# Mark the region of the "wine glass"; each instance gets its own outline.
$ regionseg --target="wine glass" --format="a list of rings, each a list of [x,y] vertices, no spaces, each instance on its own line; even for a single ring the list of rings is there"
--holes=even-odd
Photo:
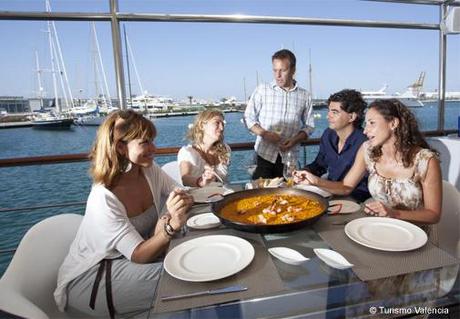
[[[285,153],[285,161],[283,169],[283,175],[286,181],[286,185],[289,187],[293,186],[293,174],[296,169],[297,171],[297,160],[293,152],[289,151]]]

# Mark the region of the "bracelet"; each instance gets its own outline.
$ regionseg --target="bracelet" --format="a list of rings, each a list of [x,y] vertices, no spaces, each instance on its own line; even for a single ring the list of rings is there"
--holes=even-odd
[[[170,224],[168,219],[167,223],[164,224],[164,230],[166,234],[170,237],[173,237],[175,233],[175,230],[174,229]]]

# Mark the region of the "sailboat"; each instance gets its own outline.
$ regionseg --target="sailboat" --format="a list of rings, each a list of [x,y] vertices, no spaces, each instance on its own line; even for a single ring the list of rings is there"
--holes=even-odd
[[[36,62],[39,91],[39,98],[41,102],[41,109],[39,113],[35,114],[31,122],[33,128],[44,129],[69,129],[73,123],[73,119],[62,113],[62,108],[58,94],[58,89],[56,73],[60,74],[60,82],[66,105],[68,107],[73,105],[73,101],[70,89],[68,83],[67,75],[65,67],[54,21],[47,21],[47,29],[51,63],[51,72],[53,81],[54,95],[54,111],[51,111],[43,106],[43,89],[41,81],[41,72],[37,51],[36,54]],[[46,0],[46,11],[50,12],[51,8],[48,0]],[[70,105],[69,102],[68,95],[70,98]]]
[[[105,120],[105,115],[113,111],[117,110],[117,108],[112,107],[110,94],[105,73],[98,39],[95,24],[96,23],[92,22],[92,38],[93,52],[92,56],[94,72],[95,93],[97,98],[88,100],[83,106],[72,108],[72,114],[77,117],[74,121],[76,125],[85,126],[98,126]],[[104,85],[101,87],[99,84],[101,76]]]

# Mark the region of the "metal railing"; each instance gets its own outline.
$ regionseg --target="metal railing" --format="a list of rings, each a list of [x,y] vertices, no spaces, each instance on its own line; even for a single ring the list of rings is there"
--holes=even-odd
[[[126,98],[120,27],[120,22],[134,21],[157,22],[220,23],[239,23],[272,24],[311,25],[357,27],[412,29],[437,30],[439,34],[439,71],[438,90],[439,94],[438,101],[438,130],[442,131],[444,127],[445,99],[445,80],[447,53],[446,55],[447,37],[442,28],[446,15],[448,7],[460,6],[460,0],[369,0],[377,2],[389,2],[428,5],[434,5],[440,7],[439,23],[435,24],[404,22],[368,20],[314,18],[296,17],[262,16],[234,14],[220,15],[190,14],[146,13],[129,13],[119,12],[118,5],[118,0],[109,0],[110,12],[33,12],[16,12],[0,11],[0,20],[28,20],[36,21],[45,20],[68,21],[105,21],[111,23],[112,46],[113,48],[117,93],[121,108],[126,108]]]

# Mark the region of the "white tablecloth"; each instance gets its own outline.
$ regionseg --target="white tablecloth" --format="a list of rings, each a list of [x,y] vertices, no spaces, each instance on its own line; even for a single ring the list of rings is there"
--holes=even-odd
[[[449,181],[453,185],[460,191],[460,138],[455,136],[449,136],[447,137],[433,137],[427,139],[428,143],[440,153],[441,166],[442,174],[443,179]]]

